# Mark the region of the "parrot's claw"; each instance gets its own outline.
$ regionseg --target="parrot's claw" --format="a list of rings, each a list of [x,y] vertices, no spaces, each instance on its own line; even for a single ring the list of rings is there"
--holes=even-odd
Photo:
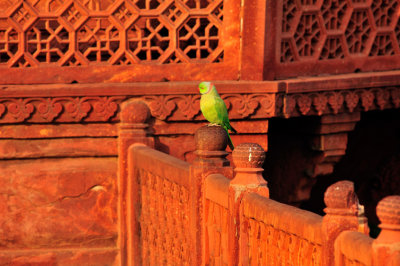
[[[217,124],[213,123],[209,123],[208,126],[220,126]]]

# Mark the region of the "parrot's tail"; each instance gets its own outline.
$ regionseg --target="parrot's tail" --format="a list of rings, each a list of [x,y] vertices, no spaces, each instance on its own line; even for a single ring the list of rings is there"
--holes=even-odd
[[[234,129],[230,124],[230,130],[235,133],[237,133],[236,129]]]
[[[233,151],[234,150],[234,146],[230,136],[229,132],[226,130],[228,137],[229,141],[228,144],[231,150]]]

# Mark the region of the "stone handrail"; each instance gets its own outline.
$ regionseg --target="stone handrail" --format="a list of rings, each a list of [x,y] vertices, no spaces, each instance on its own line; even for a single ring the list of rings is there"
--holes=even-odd
[[[140,144],[134,144],[129,148],[128,159],[128,165],[137,171],[137,170],[141,170],[166,179],[179,185],[189,189],[190,164],[186,162],[169,155],[153,149],[147,146]]]
[[[242,208],[243,216],[247,218],[254,219],[274,228],[275,229],[309,241],[318,245],[322,245],[322,234],[321,230],[322,222],[322,217],[316,214],[288,205],[280,203],[271,199],[266,198],[256,194],[257,193],[250,193],[243,197]]]
[[[205,183],[205,199],[211,200],[212,201],[220,205],[225,208],[228,208],[229,196],[228,197],[229,187],[229,179],[224,176],[220,174],[211,174],[206,178]]]
[[[364,265],[368,266],[372,265],[372,245],[373,239],[366,235],[362,233],[355,231],[345,231],[340,234],[336,240],[334,245],[335,251],[335,265],[344,265],[342,266],[351,265]]]
[[[259,195],[255,193],[249,193],[243,197],[242,205],[241,230],[240,235],[243,253],[241,256],[241,263],[255,265],[296,265],[298,262],[301,265],[321,265],[322,249],[322,217],[318,215],[287,205],[279,203],[275,201]],[[247,246],[242,242],[248,242]]]

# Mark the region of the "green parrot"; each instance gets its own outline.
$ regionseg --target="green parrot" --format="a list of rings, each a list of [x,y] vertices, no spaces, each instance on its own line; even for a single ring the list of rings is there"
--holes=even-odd
[[[229,140],[229,146],[233,151],[234,146],[229,134],[228,129],[235,133],[238,132],[230,125],[227,108],[224,102],[219,95],[214,85],[210,82],[201,82],[199,85],[199,90],[201,95],[200,104],[200,108],[204,117],[213,125],[219,125],[226,130]]]

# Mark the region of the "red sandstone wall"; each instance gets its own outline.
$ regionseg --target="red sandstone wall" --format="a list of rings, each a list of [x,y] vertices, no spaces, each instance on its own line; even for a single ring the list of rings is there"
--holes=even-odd
[[[88,263],[97,263],[112,264],[118,260],[117,241],[118,236],[117,219],[117,167],[115,131],[112,125],[93,124],[89,125],[74,125],[63,124],[59,125],[1,125],[0,148],[1,152],[0,171],[0,213],[0,264],[24,265],[26,263],[73,265]]]

